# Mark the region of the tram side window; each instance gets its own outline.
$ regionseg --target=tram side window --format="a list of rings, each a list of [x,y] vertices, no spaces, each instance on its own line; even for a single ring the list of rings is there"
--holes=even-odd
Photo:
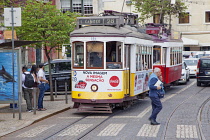
[[[160,59],[160,50],[161,50],[159,46],[154,46],[153,53],[153,60],[154,64],[161,64]]]
[[[121,55],[121,45],[120,45],[121,43],[120,42],[112,41],[110,42],[106,42],[106,68],[109,69],[120,69],[122,68]]]
[[[179,64],[182,63],[182,47],[179,47],[178,50],[179,50],[178,55],[178,62]]]
[[[142,49],[143,51],[142,47],[144,46],[138,46],[138,71],[139,71],[143,70],[142,61]]]
[[[138,63],[138,53],[136,53],[136,71],[138,71],[138,66],[139,68]]]
[[[147,69],[147,65],[146,56],[147,51],[146,53],[146,47],[144,45],[142,48],[142,62],[143,70]]]
[[[166,64],[166,58],[167,50],[166,52],[167,49],[166,48],[162,48],[162,55],[163,53],[161,60],[162,58],[162,64]]]
[[[152,69],[152,47],[148,47],[148,52],[147,50],[148,54],[148,69]]]
[[[173,57],[173,51],[171,47],[170,54],[170,65],[173,65],[173,59],[174,55]]]
[[[171,62],[170,60],[170,65],[176,65],[177,63],[177,52],[175,47],[172,47],[170,53],[170,58]]]
[[[103,61],[104,61],[103,57],[104,59],[103,54],[103,42],[99,42],[93,41],[95,42],[87,42],[87,55],[86,53],[87,57],[87,68],[103,68]]]
[[[84,67],[84,43],[82,42],[74,42],[73,45],[73,53],[74,51],[73,58],[74,58],[73,65],[75,67]]]

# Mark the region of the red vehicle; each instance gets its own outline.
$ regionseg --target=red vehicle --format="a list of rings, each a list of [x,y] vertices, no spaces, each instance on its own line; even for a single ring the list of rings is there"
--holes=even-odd
[[[153,38],[154,43],[153,52],[153,68],[157,67],[161,69],[164,84],[167,85],[168,85],[172,83],[176,83],[181,77],[182,67],[182,57],[183,43],[181,39],[177,37],[176,39],[175,34],[175,33],[169,36],[168,33],[168,31],[165,26],[167,25],[150,23],[146,25],[146,33],[152,36]]]

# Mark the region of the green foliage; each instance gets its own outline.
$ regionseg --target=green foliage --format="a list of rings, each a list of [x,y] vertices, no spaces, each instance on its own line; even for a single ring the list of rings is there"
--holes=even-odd
[[[132,0],[132,3],[135,7],[135,12],[139,12],[140,14],[139,21],[143,23],[144,23],[145,19],[147,19],[155,15],[156,14],[160,14],[161,16],[160,23],[164,23],[164,20],[170,16],[170,15],[179,16],[180,13],[184,13],[187,8],[184,3],[180,0],[176,0],[176,2],[175,4],[171,4],[171,0]]]
[[[51,53],[49,52],[53,49],[52,48],[58,47],[60,44],[64,44],[69,43],[69,37],[70,33],[74,30],[76,23],[75,23],[77,15],[78,14],[68,12],[64,13],[63,13],[50,3],[46,3],[42,2],[41,1],[37,2],[33,0],[28,0],[26,3],[25,7],[22,8],[22,26],[20,27],[16,27],[15,29],[17,33],[18,38],[22,40],[41,41],[42,41],[38,46],[44,45],[46,53]],[[51,48],[52,49],[46,50],[46,46],[51,47]]]
[[[4,11],[4,8],[7,8],[13,6],[14,7],[18,7],[23,6],[26,0],[0,0],[0,15],[2,15]]]

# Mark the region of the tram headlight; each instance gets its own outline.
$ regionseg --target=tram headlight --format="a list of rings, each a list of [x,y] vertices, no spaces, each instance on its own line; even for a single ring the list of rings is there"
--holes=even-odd
[[[94,93],[95,92],[98,90],[98,85],[94,84],[91,85],[91,89]]]
[[[82,96],[81,95],[81,93],[78,93],[78,97]]]
[[[109,97],[112,97],[112,94],[108,94]]]

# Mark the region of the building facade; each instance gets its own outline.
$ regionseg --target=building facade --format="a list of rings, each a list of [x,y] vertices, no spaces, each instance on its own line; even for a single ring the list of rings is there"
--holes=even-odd
[[[209,41],[210,33],[210,0],[183,0],[183,2],[189,7],[186,11],[189,15],[184,18],[172,17],[172,30],[177,31],[180,33],[184,44],[184,51],[206,51],[210,50],[210,39]],[[78,12],[86,16],[95,16],[99,15],[105,10],[111,10],[121,12],[132,13],[135,11],[135,7],[131,4],[131,0],[56,0],[57,9],[58,8],[64,11],[69,11]],[[149,23],[158,22],[157,17],[153,17],[144,22]],[[166,23],[168,22],[167,20]]]

